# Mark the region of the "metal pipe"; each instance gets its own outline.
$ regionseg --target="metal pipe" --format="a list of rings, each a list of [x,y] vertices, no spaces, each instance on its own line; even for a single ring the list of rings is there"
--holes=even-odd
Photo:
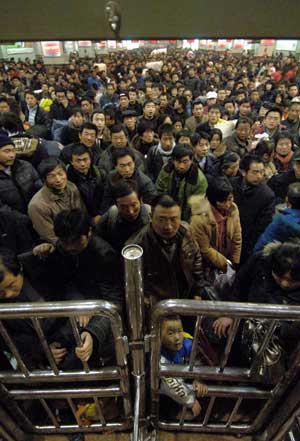
[[[255,370],[260,361],[261,357],[271,338],[273,334],[277,324],[277,320],[272,320],[268,329],[265,335],[262,343],[257,353],[255,358],[252,363],[250,369],[250,373],[252,374]]]
[[[227,363],[235,337],[239,327],[240,321],[240,319],[234,319],[234,320],[229,333],[224,351],[224,352],[221,359],[220,366],[220,371],[221,373],[224,369]]]
[[[288,420],[287,420],[276,434],[271,440],[272,441],[281,441],[285,438],[284,437],[291,428],[297,419],[297,418],[299,415],[300,411],[299,406],[292,414]]]
[[[55,375],[59,375],[59,371],[58,368],[51,351],[48,344],[38,318],[35,317],[31,319],[33,326],[39,338],[44,351],[48,361]]]
[[[20,369],[25,376],[28,377],[29,373],[29,372],[19,353],[18,349],[9,335],[6,329],[1,320],[0,321],[0,332],[5,342],[16,359],[18,364],[19,369]]]
[[[217,397],[211,397],[209,403],[209,404],[206,411],[203,422],[203,426],[206,426],[208,422],[214,405],[216,398]]]
[[[87,432],[85,433],[94,432],[99,433],[99,431],[103,432],[120,431],[125,431],[131,429],[131,423],[126,422],[122,423],[117,422],[115,423],[107,423],[106,426],[96,423],[89,426],[80,426],[80,432]],[[53,426],[36,426],[33,431],[37,434],[59,434],[74,433],[78,433],[79,429],[78,425],[73,424],[71,425],[61,425],[59,429],[58,429]]]
[[[3,430],[11,435],[13,435],[16,441],[24,441],[25,437],[24,433],[17,424],[8,413],[0,404],[0,419]]]
[[[82,347],[83,345],[79,331],[77,325],[75,317],[70,317],[69,319],[70,321],[73,333],[77,347]],[[85,371],[87,374],[89,371],[89,367],[87,362],[86,361],[82,361],[82,364]]]
[[[139,426],[140,408],[141,382],[141,376],[136,374],[135,378],[136,390],[135,400],[134,413],[134,418],[133,437],[133,441],[139,441],[140,437],[139,436]]]
[[[192,371],[194,367],[196,357],[197,353],[197,349],[199,337],[199,335],[201,328],[202,316],[198,316],[196,322],[195,328],[194,331],[194,335],[191,352],[189,362],[189,370]]]
[[[119,387],[110,386],[112,387],[77,389],[50,389],[42,390],[38,389],[34,390],[11,390],[8,396],[16,400],[36,399],[45,398],[53,399],[58,398],[73,397],[71,398],[94,397],[92,396],[107,397],[122,396],[122,393]]]
[[[56,428],[59,428],[60,426],[55,416],[44,399],[40,399],[40,401],[47,414],[52,422]]]
[[[220,424],[212,423],[205,426],[200,423],[196,423],[186,422],[184,426],[185,432],[195,432],[199,434],[199,431],[206,433],[219,433],[226,434],[231,433],[240,434],[247,433],[248,429],[249,429],[249,425],[245,424],[237,424],[233,425],[228,429],[225,424]],[[166,422],[162,421],[158,423],[158,428],[162,430],[175,431],[181,431],[181,427],[179,423],[171,422]]]
[[[242,402],[243,398],[239,397],[241,398],[238,398],[232,411],[226,424],[226,427],[230,427],[233,419],[240,406]]]
[[[252,378],[251,380],[249,373],[250,373],[249,369],[243,368],[226,367],[223,372],[220,372],[218,367],[206,366],[195,366],[191,372],[186,365],[169,365],[162,365],[160,368],[160,377],[177,377],[189,379],[197,379],[216,381],[221,381],[238,382],[245,381],[258,383]]]
[[[100,422],[103,425],[101,426],[105,426],[106,424],[106,422],[102,411],[101,406],[99,402],[98,397],[93,397],[95,405],[96,405],[97,410]]]
[[[135,426],[134,437],[138,436],[139,430],[137,426],[137,417],[136,412],[138,412],[138,420],[145,417],[145,413],[146,407],[145,403],[146,397],[145,374],[145,353],[144,330],[144,303],[143,280],[143,274],[142,261],[143,249],[137,245],[134,244],[125,246],[122,250],[122,255],[124,260],[125,270],[125,290],[126,300],[127,320],[129,331],[129,341],[131,352],[132,368],[133,374],[136,379],[136,385],[140,386],[136,391],[139,395],[138,404],[135,396]]]
[[[76,409],[74,404],[72,398],[68,397],[67,400],[68,403],[70,408],[71,408],[72,413],[76,422],[77,422],[77,423],[80,428],[82,424],[81,423],[80,419],[77,418]]]

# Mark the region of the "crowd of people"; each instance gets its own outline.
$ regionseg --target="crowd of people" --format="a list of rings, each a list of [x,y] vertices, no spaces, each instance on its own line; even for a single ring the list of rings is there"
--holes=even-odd
[[[171,298],[205,300],[217,295],[223,300],[248,302],[296,305],[300,304],[300,242],[295,238],[300,238],[300,85],[299,63],[294,57],[258,58],[253,56],[179,51],[158,56],[153,60],[147,51],[108,54],[99,61],[74,59],[66,66],[46,66],[41,62],[1,62],[0,68],[0,301],[70,300],[101,299],[115,302],[124,310],[124,293],[121,251],[126,243],[142,245],[145,304],[147,311],[159,300]],[[95,366],[107,363],[112,355],[110,325],[106,318],[79,316],[82,346],[75,347],[69,322],[45,319],[43,325],[54,359],[62,369],[74,369],[84,360]],[[193,322],[170,316],[162,325],[162,357],[172,363],[181,363],[190,356],[191,341],[183,335],[183,327],[193,333]],[[11,320],[7,325],[28,365],[34,368],[45,365],[44,352],[38,350],[37,338],[26,321]],[[207,387],[198,382],[187,389],[185,405],[190,409],[191,419],[200,414],[201,407],[196,397],[205,394]],[[222,317],[212,323],[210,334],[221,339],[227,336],[232,324],[231,318]],[[216,281],[230,271],[236,275],[230,289],[215,293]],[[11,366],[2,341],[1,366]],[[290,331],[286,325],[281,337],[291,341]],[[165,382],[163,388],[167,396],[174,385]],[[293,329],[293,339],[297,339],[297,329]]]

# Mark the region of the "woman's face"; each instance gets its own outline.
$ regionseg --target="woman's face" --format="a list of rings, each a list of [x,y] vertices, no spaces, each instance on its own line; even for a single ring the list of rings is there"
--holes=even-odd
[[[279,155],[284,156],[286,156],[291,152],[292,148],[292,143],[290,139],[288,138],[282,138],[278,140],[276,147],[276,151]]]
[[[218,148],[220,146],[221,142],[220,136],[218,134],[214,134],[210,142],[210,146],[212,150],[214,150]]]
[[[286,273],[282,275],[278,275],[274,273],[274,270],[272,273],[273,278],[275,281],[280,287],[282,289],[286,291],[290,291],[295,290],[300,288],[300,280],[295,280],[291,277],[291,273],[290,272],[286,272]]]

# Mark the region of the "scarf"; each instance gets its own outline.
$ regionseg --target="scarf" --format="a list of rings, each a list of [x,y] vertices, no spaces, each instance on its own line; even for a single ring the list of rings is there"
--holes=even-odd
[[[287,172],[288,170],[289,163],[291,159],[294,154],[294,153],[292,150],[288,155],[284,156],[282,156],[277,153],[276,154],[276,158],[280,161],[283,166],[284,171]]]

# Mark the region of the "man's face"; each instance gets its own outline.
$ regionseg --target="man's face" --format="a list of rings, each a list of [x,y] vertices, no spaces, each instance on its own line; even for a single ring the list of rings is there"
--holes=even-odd
[[[278,154],[284,157],[288,155],[291,152],[292,148],[292,143],[290,139],[288,138],[280,138],[277,143],[275,149]]]
[[[217,98],[209,98],[208,100],[207,98],[207,103],[208,107],[209,107],[216,104],[217,100]]]
[[[203,114],[204,109],[202,104],[195,104],[193,108],[193,116],[196,118],[200,118],[204,115]]]
[[[240,105],[240,116],[243,117],[248,116],[251,112],[251,107],[250,103],[244,103]]]
[[[10,112],[10,107],[8,103],[4,102],[0,102],[0,113],[6,113]]]
[[[120,99],[120,107],[123,108],[127,108],[129,104],[129,100],[127,96],[121,96]]]
[[[78,128],[82,126],[83,122],[83,115],[79,112],[78,112],[73,115],[72,115],[71,119],[74,126],[74,127]]]
[[[92,113],[93,109],[93,107],[92,103],[91,103],[87,100],[83,100],[81,103],[81,107],[82,111],[86,114],[88,113]]]
[[[57,167],[47,174],[46,181],[47,186],[50,188],[61,191],[64,190],[67,184],[67,175],[65,171],[59,166],[57,166]]]
[[[107,87],[107,91],[106,89],[107,96],[112,97],[114,94],[114,87],[112,85],[108,85]]]
[[[155,114],[155,104],[151,102],[152,103],[148,102],[144,107],[144,108],[143,112],[145,117],[149,119],[153,118]]]
[[[228,111],[230,115],[233,115],[235,112],[235,108],[234,104],[230,102],[231,103],[226,103],[224,107],[226,111]]]
[[[123,148],[127,146],[128,142],[127,136],[126,135],[123,130],[121,131],[116,133],[112,133],[111,138],[111,140],[113,147],[118,148]]]
[[[71,163],[75,170],[82,174],[87,175],[89,171],[91,164],[91,160],[90,156],[88,152],[86,152],[81,155],[77,155],[73,154],[72,157]]]
[[[96,141],[96,131],[92,129],[90,129],[84,128],[80,134],[79,132],[79,136],[80,142],[88,148],[92,148]]]
[[[257,102],[259,101],[260,96],[258,91],[253,91],[251,94],[251,98],[252,102],[256,103]]]
[[[219,101],[223,102],[226,98],[226,91],[223,89],[219,90],[218,89],[217,95],[218,95],[217,97],[218,101]]]
[[[292,121],[297,121],[299,119],[300,113],[300,103],[295,103],[294,105],[293,103],[289,109],[288,114],[288,118]]]
[[[135,116],[129,116],[124,118],[124,123],[126,127],[130,130],[134,130],[136,126],[136,120],[137,120]]]
[[[80,238],[76,240],[71,242],[67,241],[64,241],[60,239],[59,242],[61,246],[65,252],[66,253],[70,255],[77,255],[81,253],[87,248],[89,241],[91,233],[91,230],[88,235],[81,235]]]
[[[131,178],[134,173],[135,167],[135,163],[131,156],[127,155],[126,156],[119,158],[115,167],[118,172],[122,177],[122,178],[127,179]]]
[[[174,137],[172,133],[163,133],[160,140],[162,149],[165,151],[169,151],[173,149],[172,148],[174,144]]]
[[[164,320],[161,325],[161,344],[170,352],[174,354],[179,351],[182,347],[184,336],[183,328],[181,320]]]
[[[134,222],[138,217],[140,212],[141,206],[141,204],[136,192],[132,192],[132,193],[126,196],[117,199],[117,205],[120,216],[129,222]]]
[[[102,131],[104,129],[105,125],[105,118],[104,114],[100,113],[95,113],[97,114],[94,114],[92,119],[92,123],[96,125],[97,129]]]
[[[218,201],[216,202],[216,206],[221,213],[223,213],[227,214],[231,208],[233,204],[233,194],[230,194],[225,200],[220,202]]]
[[[152,227],[156,234],[163,239],[167,240],[172,239],[176,235],[178,230],[180,226],[181,218],[181,211],[179,206],[170,207],[168,208],[159,205],[156,206],[152,215]]]
[[[288,91],[289,96],[293,98],[299,95],[299,91],[297,86],[291,86]]]
[[[58,103],[62,103],[66,98],[66,94],[63,92],[56,92],[56,98]]]
[[[135,104],[137,100],[137,92],[133,91],[129,91],[129,101],[131,104]]]
[[[182,175],[188,172],[193,162],[191,158],[188,155],[183,157],[179,159],[174,159],[173,161],[176,172]]]
[[[239,123],[235,131],[237,135],[240,140],[245,141],[249,138],[250,134],[251,127],[249,123]]]
[[[36,106],[38,101],[37,100],[35,96],[30,94],[26,94],[25,99],[26,103],[30,109],[31,108],[32,108]]]
[[[297,179],[300,179],[300,160],[295,160],[297,161],[293,161],[292,167],[293,165],[293,170]]]
[[[220,111],[216,109],[210,109],[208,113],[208,120],[210,124],[217,124],[218,120],[220,119],[221,115]]]
[[[194,149],[194,153],[196,157],[197,158],[199,159],[204,157],[208,155],[210,149],[210,145],[208,140],[200,138]]]
[[[187,98],[187,102],[191,102],[193,97],[192,92],[189,90],[185,91],[184,90],[183,96]]]
[[[180,136],[179,140],[178,138],[178,143],[181,144],[186,144],[191,145],[191,140],[189,136]]]
[[[115,118],[113,116],[109,115],[105,115],[105,125],[108,127],[113,127],[111,126],[115,125]]]
[[[248,171],[241,170],[242,174],[246,183],[252,186],[254,186],[258,185],[263,181],[264,177],[264,164],[262,163],[252,162]]]
[[[167,95],[161,95],[160,98],[160,109],[162,109],[166,108],[168,104],[168,100]]]
[[[150,143],[149,144],[153,142],[154,138],[154,131],[152,129],[148,129],[146,130],[145,130],[141,137],[142,141],[146,143]]]
[[[264,122],[267,129],[272,130],[276,129],[280,124],[281,118],[280,113],[271,111],[268,114],[265,118]]]
[[[0,166],[4,168],[5,168],[9,167],[13,165],[16,157],[16,150],[15,146],[11,144],[12,145],[7,145],[0,148]]]
[[[22,275],[21,273],[15,276],[14,274],[7,270],[3,268],[4,273],[4,277],[1,283],[0,284],[0,300],[3,299],[9,299],[16,298],[20,293],[22,289],[24,280]]]

